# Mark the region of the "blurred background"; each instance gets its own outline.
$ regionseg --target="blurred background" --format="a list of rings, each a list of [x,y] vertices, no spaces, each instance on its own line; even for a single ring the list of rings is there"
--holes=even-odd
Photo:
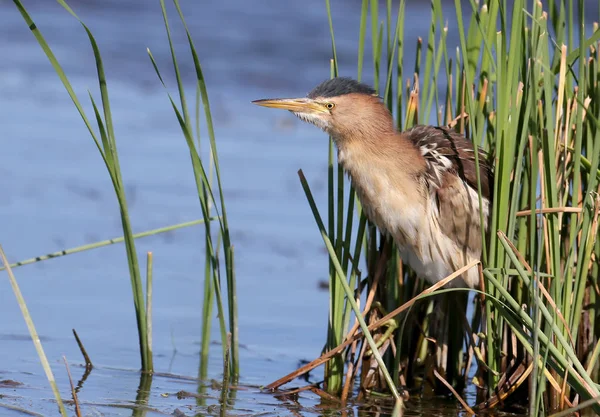
[[[267,111],[250,104],[251,100],[276,96],[301,96],[329,76],[330,37],[324,0],[180,1],[205,73],[216,132],[222,177],[236,254],[242,383],[264,385],[296,368],[300,360],[319,356],[325,337],[329,294],[318,286],[327,276],[327,255],[297,177],[297,169],[303,169],[322,208],[326,203],[327,136],[313,127],[303,124],[288,113]],[[11,0],[0,0],[0,240],[11,262],[122,235],[119,210],[108,175],[93,142],[60,81]],[[68,3],[93,32],[102,53],[107,74],[118,147],[135,232],[201,218],[188,150],[168,98],[147,56],[146,47],[152,51],[172,92],[175,87],[167,40],[158,0],[73,0]],[[14,269],[49,358],[63,381],[62,354],[75,364],[83,362],[70,330],[75,327],[104,380],[91,374],[87,389],[92,397],[125,397],[136,390],[138,381],[107,369],[139,369],[137,338],[124,246],[120,244]],[[156,370],[192,377],[197,375],[204,259],[202,226],[137,240],[139,253],[154,252],[154,349]],[[23,2],[52,48],[88,110],[87,89],[99,98],[94,60],[86,34],[80,24],[58,4],[47,0],[31,0]],[[31,404],[52,397],[7,278],[0,274],[0,378],[25,382]],[[361,0],[331,0],[341,76],[355,76]],[[407,1],[405,34],[406,56],[413,57],[417,36],[427,37],[430,18],[429,1]],[[185,37],[174,9],[168,8],[183,75],[194,95],[194,73]],[[445,14],[450,22],[448,44],[458,44],[453,2],[445,2]],[[220,347],[216,346],[211,371],[216,378],[221,371]],[[363,80],[372,82],[371,51],[368,45]],[[598,14],[598,1],[587,1],[590,23]],[[83,371],[75,368],[74,379]]]

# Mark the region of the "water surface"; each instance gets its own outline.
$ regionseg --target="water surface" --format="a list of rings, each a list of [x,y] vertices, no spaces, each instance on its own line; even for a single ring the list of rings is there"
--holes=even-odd
[[[325,340],[328,294],[317,287],[327,274],[327,257],[295,171],[302,167],[322,208],[326,203],[327,137],[283,112],[268,111],[250,104],[250,100],[274,96],[301,96],[329,75],[330,43],[327,19],[323,0],[283,1],[279,0],[182,2],[206,75],[216,129],[225,195],[236,252],[241,352],[241,385],[231,406],[235,415],[321,415],[320,400],[312,394],[301,394],[300,404],[261,393],[259,387],[295,369],[300,361],[317,357]],[[2,162],[0,166],[0,240],[11,262],[121,235],[120,216],[110,181],[94,145],[66,92],[11,1],[0,0],[0,114]],[[165,92],[158,81],[145,51],[150,48],[173,89],[170,56],[158,1],[77,0],[69,2],[93,32],[103,53],[121,162],[135,232],[201,218],[187,149]],[[124,247],[117,245],[19,268],[15,272],[63,394],[68,399],[68,384],[61,356],[67,356],[76,382],[84,375],[80,354],[70,329],[77,329],[96,367],[78,390],[86,415],[130,415],[140,384],[138,349],[132,300]],[[141,261],[146,251],[154,252],[154,338],[155,368],[162,373],[154,377],[148,397],[149,415],[214,413],[220,391],[208,381],[197,382],[204,252],[202,226],[137,241]],[[19,385],[0,384],[0,402],[47,415],[56,413],[50,391],[7,279],[0,279],[0,346],[0,380],[18,381]],[[87,90],[98,96],[93,57],[85,34],[74,18],[53,2],[34,0],[24,2],[51,46],[88,111]],[[341,75],[355,75],[360,0],[333,0],[332,4]],[[407,56],[411,56],[417,36],[426,37],[429,23],[429,4],[408,1],[405,23]],[[193,68],[174,9],[169,9],[182,70],[193,98]],[[217,380],[221,378],[219,335],[214,331],[215,341],[209,375]],[[199,385],[207,387],[206,405],[199,405],[196,398],[175,395],[181,391],[195,392]],[[456,43],[456,27],[450,27],[449,43]],[[370,65],[365,66],[365,80],[373,80]],[[447,4],[446,16],[453,17],[452,4]],[[320,369],[312,377],[320,380]]]

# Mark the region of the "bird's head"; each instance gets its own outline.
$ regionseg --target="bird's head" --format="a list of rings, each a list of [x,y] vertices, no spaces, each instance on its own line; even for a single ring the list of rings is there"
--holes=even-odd
[[[338,77],[326,81],[314,88],[305,98],[285,98],[254,100],[253,103],[261,106],[288,110],[301,119],[315,125],[335,137],[346,137],[362,133],[368,133],[383,126],[387,128],[392,126],[391,116],[383,104],[373,88],[352,79],[343,77]]]

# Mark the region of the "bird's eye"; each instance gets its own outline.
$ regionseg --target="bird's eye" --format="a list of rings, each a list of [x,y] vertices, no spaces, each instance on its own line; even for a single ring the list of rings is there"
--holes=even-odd
[[[335,107],[335,104],[331,103],[327,103],[326,105],[327,109],[331,110],[332,109]]]

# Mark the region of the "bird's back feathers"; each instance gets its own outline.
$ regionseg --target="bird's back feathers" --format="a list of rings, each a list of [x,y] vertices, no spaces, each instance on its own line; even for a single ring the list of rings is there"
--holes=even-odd
[[[442,181],[446,172],[454,173],[477,192],[478,188],[477,182],[474,144],[450,128],[418,125],[402,133],[418,148],[425,159],[427,164],[426,178],[436,188],[442,187]],[[492,200],[493,172],[488,160],[488,156],[483,150],[479,149],[478,158],[482,198]]]

